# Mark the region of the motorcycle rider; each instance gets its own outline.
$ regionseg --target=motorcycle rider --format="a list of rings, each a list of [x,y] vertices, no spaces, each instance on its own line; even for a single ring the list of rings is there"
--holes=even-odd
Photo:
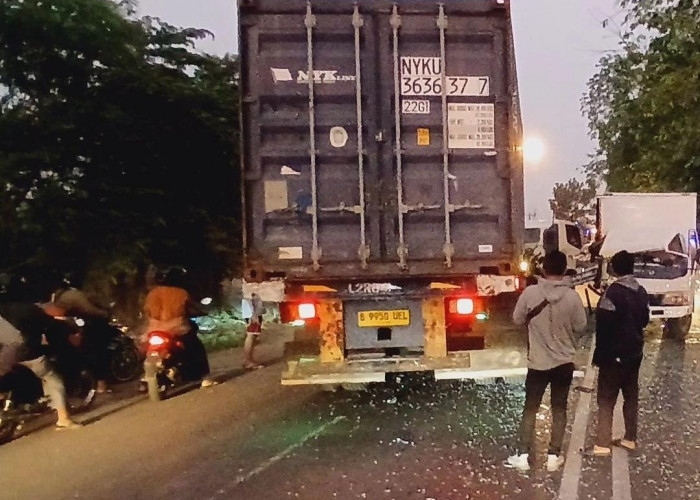
[[[190,299],[189,294],[186,290],[186,271],[178,266],[170,269],[163,280],[162,284],[151,289],[145,300],[144,311],[147,318],[146,332],[162,331],[179,336],[189,360],[187,371],[184,375],[187,379],[195,380],[202,379],[201,387],[209,387],[215,383],[209,376],[210,370],[206,351],[196,332],[196,325],[193,325],[189,318],[201,314],[200,309]]]
[[[110,316],[109,311],[96,306],[80,288],[75,277],[62,280],[52,295],[52,302],[60,311],[59,316],[79,317],[86,322],[83,347],[90,368],[97,380],[97,393],[108,393],[106,381],[109,362],[109,352],[108,348],[111,336],[108,324]]]
[[[37,305],[23,302],[10,302],[6,296],[0,306],[0,377],[10,372],[15,365],[20,364],[31,370],[42,382],[45,394],[50,397],[51,407],[56,410],[58,416],[56,427],[62,429],[82,427],[70,419],[67,404],[64,382],[52,367],[44,353],[42,347],[44,340],[51,346],[62,350],[68,345],[70,336],[76,333],[68,323],[55,320],[50,316],[54,313],[52,304]]]

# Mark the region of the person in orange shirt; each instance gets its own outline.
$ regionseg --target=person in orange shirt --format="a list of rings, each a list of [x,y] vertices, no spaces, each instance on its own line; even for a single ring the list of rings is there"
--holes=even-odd
[[[154,287],[147,295],[144,305],[144,310],[147,320],[146,332],[162,331],[179,336],[190,359],[185,377],[192,380],[202,379],[202,387],[207,387],[215,384],[209,376],[210,370],[206,350],[197,335],[197,326],[188,318],[202,313],[199,309],[190,299],[189,293],[185,290],[186,272],[183,268],[171,268],[164,279],[162,285]]]

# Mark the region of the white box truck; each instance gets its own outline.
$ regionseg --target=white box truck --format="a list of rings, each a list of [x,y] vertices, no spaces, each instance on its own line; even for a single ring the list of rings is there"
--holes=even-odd
[[[696,285],[698,238],[696,227],[697,205],[697,195],[693,193],[612,193],[598,197],[597,224],[600,251],[599,255],[602,259],[601,274],[602,286],[614,279],[608,275],[608,261],[615,253],[625,250],[635,255],[635,276],[650,294],[650,307],[652,319],[664,321],[664,328],[670,336],[684,338],[690,329],[694,304]]]

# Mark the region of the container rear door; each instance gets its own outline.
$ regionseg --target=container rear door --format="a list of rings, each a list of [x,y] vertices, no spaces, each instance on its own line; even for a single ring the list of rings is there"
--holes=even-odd
[[[383,148],[382,181],[393,189],[385,191],[384,240],[388,257],[399,261],[402,267],[425,261],[439,261],[450,267],[456,261],[474,259],[496,259],[513,252],[511,162],[514,137],[510,120],[512,98],[511,93],[507,17],[493,14],[476,16],[461,12],[450,12],[448,2],[444,9],[436,4],[430,14],[404,14],[398,9],[380,20],[380,67],[395,70],[382,72],[382,122],[391,125],[389,133],[394,147]]]
[[[245,98],[243,104],[247,210],[248,216],[248,246],[260,254],[265,262],[296,265],[318,262],[358,262],[369,247],[379,248],[379,243],[371,244],[370,206],[374,200],[366,200],[364,185],[377,186],[377,144],[374,140],[379,97],[370,86],[377,75],[373,18],[353,19],[352,11],[346,15],[303,14],[295,13],[250,17],[242,32],[247,68],[243,69]],[[366,93],[357,84],[357,75],[370,87]]]
[[[269,268],[299,275],[355,276],[364,272],[382,276],[407,271],[419,274],[480,272],[480,266],[514,261],[517,227],[522,225],[522,168],[513,146],[519,142],[520,127],[509,21],[506,8],[483,8],[488,2],[461,2],[452,8],[427,1],[402,13],[401,3],[375,8],[339,1],[331,6],[340,12],[328,12],[309,4],[306,13],[298,9],[300,1],[288,13],[243,13],[241,34],[247,251]],[[469,5],[481,5],[476,13]]]

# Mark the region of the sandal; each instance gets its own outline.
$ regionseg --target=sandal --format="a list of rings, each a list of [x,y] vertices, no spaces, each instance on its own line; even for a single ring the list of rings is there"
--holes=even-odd
[[[73,421],[67,421],[69,422],[58,423],[57,421],[56,425],[56,429],[59,430],[73,430],[78,429],[83,427],[83,425]]]
[[[636,443],[636,442],[623,439],[615,439],[612,443],[613,446],[619,447],[624,449],[628,451],[629,452],[635,452],[637,448]]]
[[[606,458],[611,456],[612,452],[611,448],[603,447],[602,447],[595,445],[591,451],[590,454],[591,456],[601,458]]]

